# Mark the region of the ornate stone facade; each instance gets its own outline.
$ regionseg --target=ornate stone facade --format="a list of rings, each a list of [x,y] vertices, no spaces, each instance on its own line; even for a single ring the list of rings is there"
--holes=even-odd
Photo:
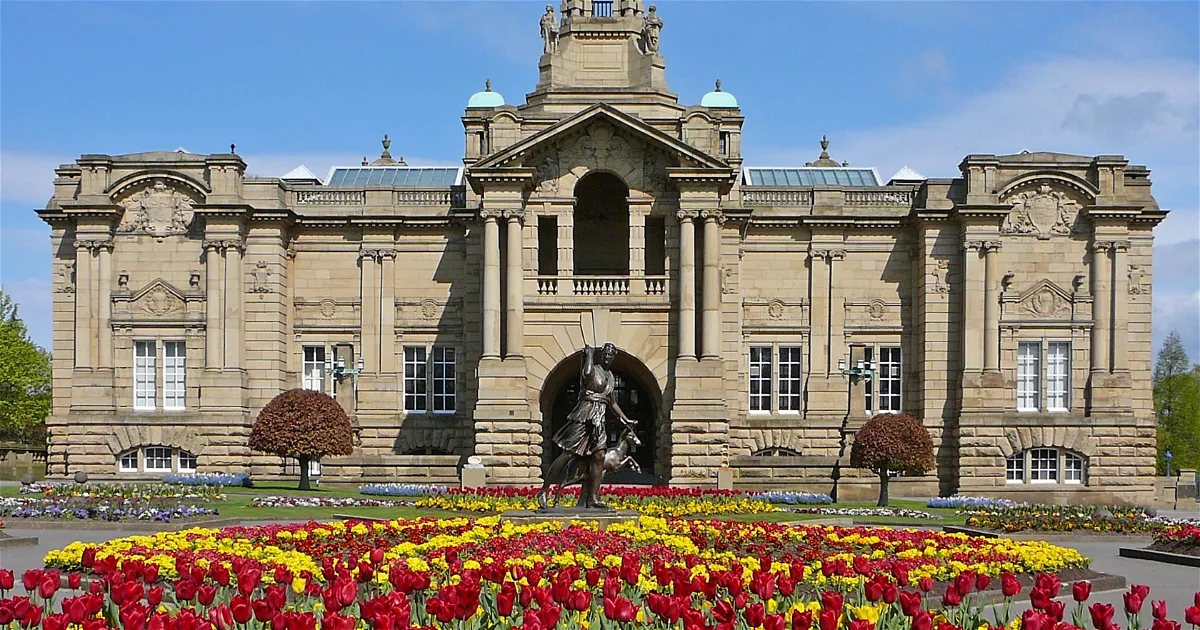
[[[326,480],[352,483],[377,479],[454,482],[463,457],[479,455],[493,484],[532,483],[541,477],[557,416],[573,390],[580,346],[614,342],[624,351],[615,365],[622,407],[642,423],[639,462],[660,483],[715,486],[720,468],[731,467],[736,486],[828,490],[838,474],[843,497],[868,495],[872,480],[847,469],[847,444],[871,412],[900,410],[922,418],[935,436],[939,465],[932,475],[898,481],[899,491],[922,495],[952,491],[1103,502],[1145,500],[1153,490],[1154,428],[1150,386],[1152,230],[1164,217],[1150,193],[1149,171],[1120,157],[1033,153],[966,156],[955,178],[883,182],[870,170],[830,159],[825,138],[820,159],[797,169],[743,169],[740,138],[744,118],[730,93],[710,92],[701,106],[685,106],[667,89],[659,43],[664,21],[636,0],[570,0],[543,18],[539,84],[520,107],[489,91],[466,110],[464,169],[411,169],[387,153],[374,163],[337,169],[332,180],[247,177],[239,155],[160,152],[114,156],[89,154],[56,170],[55,196],[39,214],[53,227],[54,389],[49,466],[56,477],[83,470],[98,478],[148,478],[171,471],[247,471],[259,478],[293,473],[288,462],[249,451],[246,439],[256,413],[282,389],[307,386],[334,393],[355,420],[356,454],[323,462]],[[874,376],[849,380],[841,370],[862,363]]]

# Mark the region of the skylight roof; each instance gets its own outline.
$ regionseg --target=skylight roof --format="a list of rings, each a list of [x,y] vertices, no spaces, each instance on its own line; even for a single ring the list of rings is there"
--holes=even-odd
[[[826,185],[855,186],[878,186],[882,185],[875,168],[828,167],[792,167],[776,168],[746,167],[743,182],[753,186],[803,186]]]
[[[328,180],[328,186],[361,186],[365,185],[422,187],[429,186],[452,186],[461,184],[463,169],[454,167],[333,167]]]

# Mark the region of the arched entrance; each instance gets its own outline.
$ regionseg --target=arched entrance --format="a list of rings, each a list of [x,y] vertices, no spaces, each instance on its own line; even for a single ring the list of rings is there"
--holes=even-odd
[[[629,231],[628,186],[616,175],[601,171],[588,172],[574,187],[575,204],[573,233],[574,247],[574,275],[629,276]]]
[[[642,470],[641,474],[626,470],[605,482],[613,483],[652,484],[656,482],[656,458],[659,418],[662,411],[662,396],[654,376],[642,362],[625,352],[619,352],[612,369],[616,380],[617,403],[628,417],[638,423],[637,436],[643,443],[632,453]],[[562,451],[552,442],[552,436],[565,422],[577,399],[582,358],[581,350],[561,361],[546,377],[540,399],[543,422],[543,454],[542,471],[544,476],[552,461]],[[610,411],[606,417],[610,445],[615,443],[621,428],[620,422]]]

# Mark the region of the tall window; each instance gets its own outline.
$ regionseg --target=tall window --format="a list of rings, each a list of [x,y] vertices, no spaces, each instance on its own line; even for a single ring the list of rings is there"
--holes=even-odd
[[[426,348],[407,346],[404,349],[404,411],[411,413],[423,413],[427,411],[427,359]]]
[[[780,412],[797,413],[801,412],[802,396],[802,356],[800,347],[779,347],[779,403],[778,408]]]
[[[164,409],[184,409],[186,394],[185,374],[186,370],[186,351],[185,342],[179,341],[164,341],[163,381]]]
[[[1064,483],[1069,484],[1082,484],[1084,479],[1084,461],[1082,457],[1069,452],[1064,454]]]
[[[874,394],[874,389],[875,373],[864,379],[865,409],[868,415],[873,414],[875,409]],[[864,364],[875,370],[874,355],[874,346],[868,346],[864,348]]]
[[[865,346],[863,355],[864,363],[875,371],[864,381],[865,409],[869,415],[876,413],[900,413],[902,409],[902,361],[901,348],[897,346]]]
[[[1007,483],[1023,483],[1024,479],[1025,459],[1024,452],[1014,454],[1007,458],[1006,463],[1006,479]]]
[[[750,411],[755,412],[771,412],[772,346],[752,346],[750,350],[749,373],[750,397]]]
[[[156,393],[156,345],[154,341],[135,341],[134,346],[135,353],[134,366],[134,409],[151,410],[155,409]]]
[[[1030,451],[1030,482],[1035,483],[1056,483],[1058,479],[1058,450],[1053,448],[1035,448]]]
[[[1047,369],[1047,407],[1049,411],[1068,411],[1070,406],[1070,344],[1066,342],[1051,342],[1048,346]]]
[[[1019,342],[1018,352],[1017,406],[1019,411],[1038,411],[1040,396],[1040,378],[1041,346],[1040,342]]]
[[[720,155],[728,155],[729,146],[728,148],[729,141],[729,132],[721,131],[719,134],[719,144],[718,151]]]
[[[139,471],[139,454],[137,450],[133,450],[121,455],[119,462],[119,472],[133,472],[135,473]]]
[[[453,413],[455,409],[456,379],[455,351],[452,347],[437,346],[433,348],[433,412],[438,413]]]
[[[192,473],[196,472],[197,466],[197,459],[195,455],[185,451],[179,451],[178,458],[178,470],[182,473]]]
[[[305,346],[303,350],[302,381],[302,388],[317,391],[325,391],[325,354],[326,350],[324,346]]]

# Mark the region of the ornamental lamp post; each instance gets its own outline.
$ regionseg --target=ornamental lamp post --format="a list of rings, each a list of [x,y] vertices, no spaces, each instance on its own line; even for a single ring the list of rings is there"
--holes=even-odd
[[[860,378],[869,377],[876,371],[862,359],[858,359],[854,368],[847,369],[847,359],[841,356],[838,360],[838,371],[848,380],[848,410],[840,431],[839,453],[831,473],[833,485],[830,495],[833,503],[838,503],[838,486],[841,475],[840,470],[841,459],[845,456],[846,442],[846,430],[850,414],[851,401],[853,396],[853,387]]]
[[[1171,465],[1172,465],[1173,455],[1169,449],[1165,451],[1164,456],[1166,467],[1166,476],[1171,478],[1172,474],[1172,470]]]

